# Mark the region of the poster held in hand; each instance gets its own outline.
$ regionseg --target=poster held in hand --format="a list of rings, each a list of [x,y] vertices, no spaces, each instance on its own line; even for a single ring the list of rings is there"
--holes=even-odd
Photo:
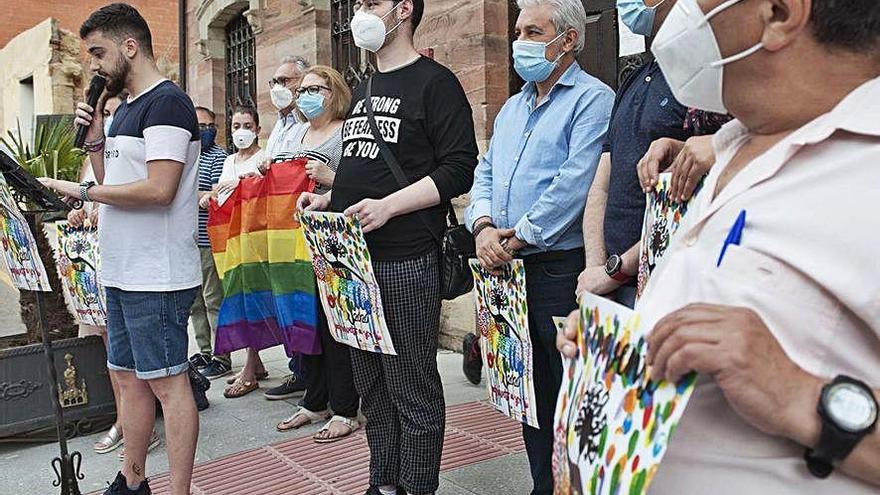
[[[675,428],[683,413],[694,387],[696,376],[692,372],[677,383],[652,380],[646,364],[648,328],[641,325],[639,315],[625,306],[585,292],[581,297],[578,339],[578,356],[563,360],[563,381],[558,398],[554,423],[554,442],[553,465],[556,494],[611,495],[615,494],[644,495],[656,473]]]
[[[669,195],[672,173],[659,174],[657,185],[648,195],[642,231],[638,273],[637,278],[637,298],[641,296],[653,271],[669,246],[672,237],[681,225],[682,219],[687,212],[696,194],[702,188],[703,180],[698,184],[690,200],[681,203]]]
[[[300,212],[299,217],[311,255],[322,305],[328,320],[331,335],[339,342],[360,350],[392,355],[396,353],[385,319],[379,286],[373,271],[371,257],[359,221],[340,213]]]
[[[502,267],[500,275],[494,275],[484,269],[476,259],[470,259],[469,263],[474,276],[477,322],[482,358],[487,371],[490,401],[497,410],[525,424],[538,428],[538,424],[533,376],[532,344],[529,331],[525,276],[525,270],[522,260],[514,260]]]
[[[0,249],[2,249],[3,258],[10,273],[13,285],[17,288],[23,290],[48,292],[52,291],[45,268],[39,255],[36,242],[26,220],[20,211],[2,175],[0,175]]]
[[[57,231],[57,243],[55,255],[57,269],[66,300],[73,311],[75,320],[79,324],[98,326],[106,326],[106,305],[104,291],[98,280],[98,272],[100,261],[98,243],[97,229],[84,227],[76,228],[72,227],[65,222],[58,222],[55,227]]]

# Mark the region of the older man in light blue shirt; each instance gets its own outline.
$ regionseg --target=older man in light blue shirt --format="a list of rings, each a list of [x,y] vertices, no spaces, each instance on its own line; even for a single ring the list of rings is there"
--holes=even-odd
[[[573,295],[578,276],[584,265],[582,229],[582,211],[598,163],[614,100],[614,92],[597,79],[585,73],[576,63],[575,56],[583,47],[586,16],[581,0],[519,0],[520,13],[516,26],[517,40],[513,45],[514,68],[526,82],[521,92],[508,100],[497,117],[490,148],[476,170],[466,222],[476,236],[478,261],[488,270],[496,270],[518,255],[523,259],[525,267],[537,413],[540,429],[524,426],[523,433],[534,483],[533,494],[550,494],[553,490],[552,476],[553,414],[562,376],[562,363],[555,346],[555,328],[551,317],[566,315],[577,306]]]

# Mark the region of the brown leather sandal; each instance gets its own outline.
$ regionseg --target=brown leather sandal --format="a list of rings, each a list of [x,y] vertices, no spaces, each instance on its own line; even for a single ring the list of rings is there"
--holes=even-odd
[[[259,384],[255,381],[246,381],[239,379],[224,390],[224,397],[231,399],[232,398],[238,398],[248,394],[259,388]]]

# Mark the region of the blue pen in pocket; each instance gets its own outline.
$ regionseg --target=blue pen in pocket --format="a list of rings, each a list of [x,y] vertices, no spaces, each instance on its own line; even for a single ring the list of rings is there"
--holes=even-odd
[[[738,216],[730,230],[724,242],[718,259],[716,267],[720,267],[727,250],[730,245],[740,245],[742,234],[746,221],[746,210],[743,209]]]

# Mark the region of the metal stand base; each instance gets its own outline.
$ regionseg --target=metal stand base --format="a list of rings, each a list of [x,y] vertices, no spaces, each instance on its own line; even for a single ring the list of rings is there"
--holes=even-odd
[[[51,465],[56,477],[53,486],[61,488],[60,495],[82,495],[78,486],[78,480],[84,479],[84,475],[80,471],[83,456],[78,452],[69,453],[67,443],[63,410],[59,398],[57,375],[49,332],[46,320],[43,291],[35,291],[36,308],[41,334],[43,348],[49,372],[49,391],[54,408],[60,455],[51,461]],[[36,224],[36,213],[25,213],[31,231],[38,235]]]

